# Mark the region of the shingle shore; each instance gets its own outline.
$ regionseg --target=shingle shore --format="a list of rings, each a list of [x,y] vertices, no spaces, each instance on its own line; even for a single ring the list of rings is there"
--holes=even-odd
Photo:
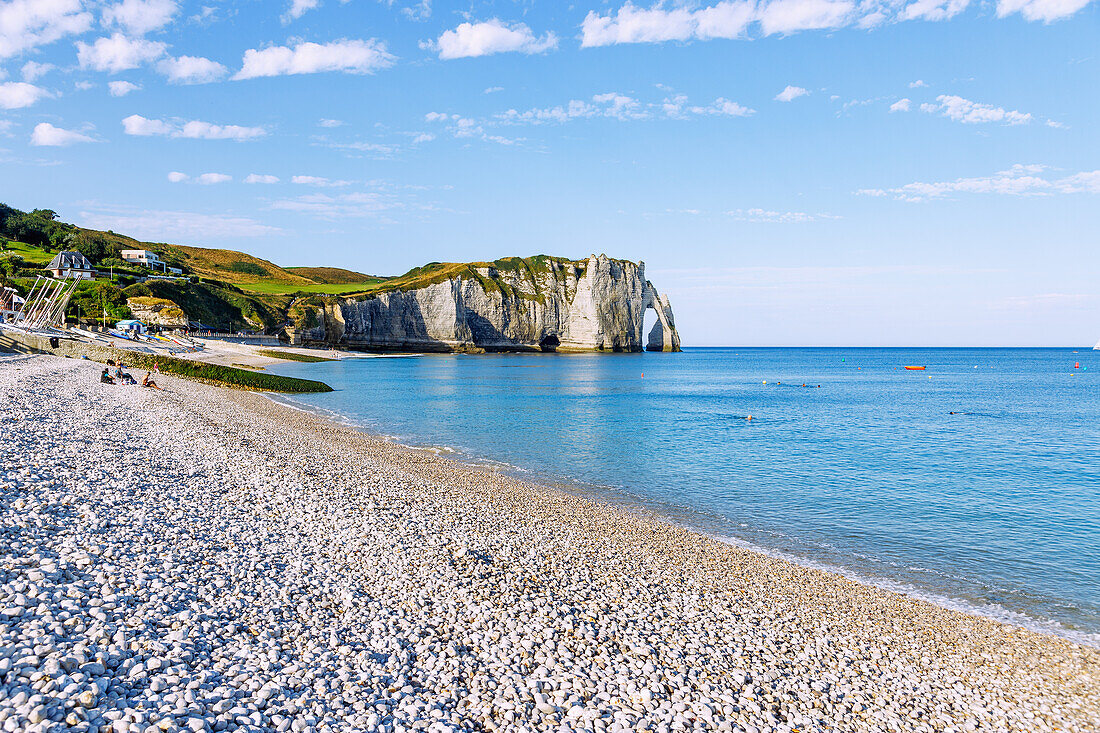
[[[0,729],[5,731],[338,730],[478,730],[1003,731],[1100,731],[1100,650],[949,610],[733,547],[644,516],[382,441],[253,395],[162,377],[163,391],[98,384],[98,365],[50,357],[0,362]]]

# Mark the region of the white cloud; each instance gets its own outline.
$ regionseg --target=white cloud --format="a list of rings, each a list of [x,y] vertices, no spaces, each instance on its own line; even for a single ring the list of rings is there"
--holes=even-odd
[[[48,63],[41,63],[33,61],[27,61],[20,70],[24,81],[31,82],[35,81],[56,67],[52,64]]]
[[[695,39],[728,38],[742,37],[755,16],[755,4],[750,0],[737,2],[721,2],[714,6],[693,11],[683,7],[666,9],[660,5],[647,9],[638,8],[630,2],[605,17],[591,10],[582,23],[582,47],[594,47],[625,43],[654,43]]]
[[[11,0],[0,5],[0,59],[15,57],[26,51],[55,41],[67,35],[77,35],[88,30],[92,26],[93,15],[86,11],[82,0]]]
[[[997,7],[997,15],[1002,18],[1015,13],[1020,13],[1027,21],[1040,21],[1048,23],[1071,16],[1089,4],[1090,0],[998,0]]]
[[[628,0],[618,8],[607,11],[589,11],[581,25],[581,45],[585,48],[627,43],[658,43],[674,41],[686,42],[696,40],[750,38],[754,28],[759,35],[788,34],[809,30],[828,30],[849,27],[868,29],[888,23],[897,23],[911,20],[944,21],[959,15],[969,7],[971,0],[724,0],[703,8],[694,2],[655,2],[648,8],[640,7]],[[1028,20],[1049,22],[1072,15],[1087,5],[1091,0],[997,0],[997,14],[1002,17],[1019,12]],[[911,86],[925,86],[921,81]]]
[[[31,137],[31,146],[67,146],[75,143],[88,142],[95,142],[94,138],[81,133],[56,127],[48,123],[39,123],[34,128]]]
[[[911,100],[907,98],[903,98],[890,105],[889,110],[891,112],[906,112],[910,110]]]
[[[175,183],[187,181],[189,177],[187,174],[177,171],[172,171],[168,173],[167,177],[169,181]]]
[[[179,9],[176,0],[121,0],[123,1],[103,9],[103,26],[108,27],[114,25],[122,28],[129,34],[139,36],[161,28],[170,23]]]
[[[954,95],[938,95],[937,100],[938,104],[921,104],[921,110],[928,113],[939,113],[953,120],[969,124],[977,124],[995,122],[1002,122],[1009,125],[1027,124],[1033,119],[1031,114],[1012,111],[986,104],[979,103]]]
[[[180,84],[197,84],[213,82],[224,78],[229,70],[222,64],[203,57],[185,56],[164,59],[158,63],[157,70],[166,77],[169,82]]]
[[[197,120],[185,122],[179,132],[172,135],[177,137],[203,139],[230,139],[241,140],[259,137],[266,135],[266,130],[261,127],[247,127],[235,125],[218,125]]]
[[[501,86],[491,86],[483,90],[483,94],[491,94],[502,91],[505,89]]]
[[[248,140],[266,135],[266,130],[262,127],[247,127],[235,125],[218,125],[198,120],[169,122],[162,120],[146,118],[135,114],[123,119],[122,123],[126,134],[138,136],[168,136],[176,138]]]
[[[507,25],[496,17],[484,22],[474,23],[464,22],[452,30],[444,31],[430,47],[437,51],[440,59],[451,59],[476,57],[505,52],[518,52],[528,54],[542,53],[557,47],[558,39],[554,33],[548,32],[539,39],[524,22]]]
[[[773,0],[758,10],[758,18],[763,35],[789,34],[804,30],[839,28],[848,24],[852,19],[855,8],[855,4],[849,0]]]
[[[927,83],[919,79],[915,81],[908,84],[909,88],[923,88],[929,86]]]
[[[320,127],[331,128],[339,127],[345,124],[343,121],[334,119],[321,118],[318,123]]]
[[[751,109],[732,101],[722,98],[718,98],[714,104],[708,107],[693,107],[689,110],[696,114],[715,114],[739,117],[746,117],[755,114],[755,110]]]
[[[107,83],[109,94],[114,97],[121,97],[141,88],[140,86],[128,81],[111,81]]]
[[[953,181],[933,182],[917,182],[890,189],[863,189],[855,192],[860,195],[879,197],[890,196],[898,200],[916,202],[947,197],[958,193],[1026,196],[1086,193],[1100,193],[1100,170],[1080,172],[1069,176],[1053,177],[1046,175],[1047,167],[1039,165],[1016,165],[1009,169],[987,177],[960,178]]]
[[[420,21],[425,20],[431,16],[431,0],[419,0],[419,2],[401,9],[402,14],[413,20]]]
[[[435,139],[435,135],[430,133],[421,133],[414,136],[412,142],[414,144],[420,144],[431,141]]]
[[[320,0],[292,0],[291,4],[284,15],[281,18],[282,23],[287,24],[301,17],[310,10],[317,8],[320,4]]]
[[[253,174],[248,175],[244,180],[245,183],[250,184],[271,184],[278,183],[280,179],[277,176],[265,174]]]
[[[210,185],[232,181],[232,176],[226,174],[216,173],[204,173],[195,178],[196,182],[203,185]]]
[[[244,53],[242,69],[232,78],[239,79],[336,71],[360,74],[367,74],[392,65],[395,57],[387,51],[385,43],[371,39],[367,40],[339,40],[327,44],[299,43],[293,47],[275,46],[262,49],[249,49]]]
[[[0,86],[0,108],[7,109],[18,109],[31,106],[41,99],[51,96],[49,92],[42,88],[25,82],[2,82]]]
[[[334,180],[323,177],[304,175],[296,175],[291,178],[293,184],[309,185],[321,187],[339,187],[349,185],[352,181],[342,180]]]
[[[902,20],[921,19],[931,21],[938,21],[947,20],[957,15],[967,8],[970,0],[916,0],[904,8],[898,16]]]
[[[173,131],[173,127],[162,120],[150,119],[135,114],[127,117],[122,120],[125,134],[139,136],[170,135]]]
[[[796,86],[788,85],[774,98],[777,101],[786,102],[790,102],[799,97],[810,94],[810,92],[804,88]]]
[[[209,239],[270,236],[284,233],[280,229],[249,218],[205,214],[197,212],[154,210],[138,210],[126,208],[106,208],[93,211],[81,211],[80,216],[82,225],[93,229],[123,231],[140,239],[149,241],[202,242]]]
[[[147,62],[151,62],[162,56],[167,44],[139,39],[128,39],[120,33],[115,33],[109,38],[103,37],[98,39],[91,45],[77,41],[78,60],[81,67],[113,73],[136,68]]]

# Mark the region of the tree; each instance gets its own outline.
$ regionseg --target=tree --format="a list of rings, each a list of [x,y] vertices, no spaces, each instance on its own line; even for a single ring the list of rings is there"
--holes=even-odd
[[[12,255],[8,255],[0,256],[0,287],[6,287],[13,279],[16,272],[23,265],[23,258],[18,255]]]
[[[100,318],[105,310],[109,318],[117,320],[130,317],[130,312],[126,304],[126,297],[122,290],[110,282],[98,281],[79,285],[69,304],[68,313],[78,317],[82,314],[87,317]]]

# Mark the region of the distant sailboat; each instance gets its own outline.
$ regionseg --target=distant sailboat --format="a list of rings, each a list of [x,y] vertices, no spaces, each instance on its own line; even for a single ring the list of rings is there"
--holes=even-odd
[[[1099,339],[1097,343],[1093,348],[1093,350],[1100,350],[1100,341]]]

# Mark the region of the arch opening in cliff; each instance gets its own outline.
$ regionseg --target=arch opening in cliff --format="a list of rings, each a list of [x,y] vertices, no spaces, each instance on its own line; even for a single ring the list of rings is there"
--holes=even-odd
[[[642,337],[641,345],[643,349],[646,344],[646,337],[651,334],[654,328],[659,322],[656,309],[652,306],[643,308],[641,339]]]
[[[647,351],[672,352],[681,352],[679,336],[675,326],[674,316],[667,296],[659,294],[650,282],[646,281],[646,286],[643,295],[643,321],[651,308],[655,313],[656,321],[649,332],[646,348]]]
[[[549,334],[540,340],[539,345],[542,352],[555,352],[561,344],[560,339],[556,334]]]

